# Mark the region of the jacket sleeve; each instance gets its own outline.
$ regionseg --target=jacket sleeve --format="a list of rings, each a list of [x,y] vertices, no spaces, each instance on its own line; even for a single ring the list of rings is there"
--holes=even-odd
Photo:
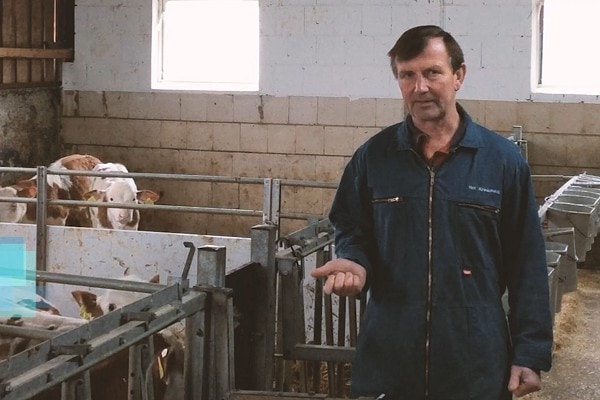
[[[551,368],[552,350],[552,320],[550,311],[548,275],[544,241],[529,168],[525,160],[519,161],[513,171],[507,174],[502,209],[502,243],[510,309],[508,318],[514,353],[512,364],[547,371]]]
[[[370,206],[370,193],[368,189],[364,166],[359,149],[354,155],[346,167],[343,174],[330,211],[329,218],[335,229],[335,251],[338,258],[344,258],[356,262],[365,268],[367,272],[367,281],[363,291],[368,290],[372,268],[372,258],[374,242],[372,216]]]

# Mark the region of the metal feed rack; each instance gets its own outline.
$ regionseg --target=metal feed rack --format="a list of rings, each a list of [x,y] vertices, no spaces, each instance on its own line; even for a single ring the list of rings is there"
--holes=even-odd
[[[199,248],[198,267],[199,284],[188,288],[187,277],[191,256],[181,277],[173,284],[165,285],[44,272],[38,272],[38,279],[48,282],[79,284],[83,278],[87,284],[99,287],[143,292],[150,294],[141,299],[69,331],[50,338],[38,345],[0,362],[0,400],[20,400],[28,398],[61,383],[61,400],[91,400],[90,368],[129,347],[129,365],[128,400],[154,400],[151,374],[145,374],[152,362],[153,348],[152,335],[179,321],[185,321],[184,386],[185,400],[209,400],[225,398],[233,387],[233,310],[231,290],[224,288],[225,276],[225,247],[204,246]],[[0,333],[16,334],[15,329],[21,329],[20,336],[36,336],[39,332],[21,328],[0,326]]]

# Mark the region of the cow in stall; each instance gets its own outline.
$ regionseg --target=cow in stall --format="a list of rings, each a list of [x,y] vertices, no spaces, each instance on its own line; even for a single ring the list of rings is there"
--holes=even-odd
[[[136,183],[132,178],[124,177],[93,177],[91,184],[91,188],[89,192],[85,194],[86,200],[104,202],[108,203],[151,204],[155,202],[159,199],[159,195],[151,190],[138,190]],[[119,229],[124,230],[137,230],[139,225],[140,217],[140,213],[138,209],[105,207],[90,207],[91,224],[95,228]],[[128,173],[127,168],[123,164],[117,163],[103,163],[95,166],[94,172]]]
[[[51,331],[56,334],[63,333],[87,323],[86,319],[74,318],[49,313],[45,311],[35,311],[29,310],[33,312],[33,316],[29,316],[31,313],[22,313],[27,316],[20,316],[17,311],[14,316],[0,318],[0,325],[13,326],[37,329]],[[0,360],[4,360],[9,357],[18,353],[26,350],[42,342],[44,339],[37,339],[11,336],[0,334]]]
[[[0,202],[0,222],[14,223],[18,223],[22,221],[27,211],[27,204],[23,203]],[[0,188],[0,197],[23,197],[32,198],[36,196],[36,189],[28,186],[24,188],[16,185],[9,186]]]
[[[49,173],[47,177],[47,183],[46,187],[48,200],[85,200],[84,194],[89,192],[91,187],[91,180],[89,176],[67,175],[57,175]],[[54,205],[48,205],[47,210],[47,225],[67,225],[91,227],[87,207]],[[0,202],[0,222],[25,223],[36,223],[36,203],[20,203]],[[59,159],[49,166],[49,170],[89,171],[102,162],[98,158],[88,155],[73,154]],[[7,197],[35,198],[37,194],[37,175],[29,179],[22,180],[11,186],[0,188],[0,196]]]
[[[183,385],[184,333],[185,327],[180,321],[164,329],[154,336],[155,358],[155,367],[152,372],[155,381],[160,383],[154,386],[155,398],[174,399],[183,397]],[[81,317],[88,320],[99,317],[142,298],[144,294],[139,292],[110,289],[105,289],[103,294],[97,295],[89,291],[77,290],[71,292],[73,297],[79,306]],[[125,275],[123,279],[129,281],[143,281],[138,276],[132,275]],[[152,283],[159,283],[159,276],[155,275],[148,281]]]
[[[173,351],[173,346],[159,334],[155,334],[154,339],[155,362],[152,366],[152,372],[154,379],[154,399],[160,400],[182,399],[183,387],[183,351],[180,347],[177,352]],[[129,351],[125,349],[90,368],[90,382],[92,399],[128,400]],[[0,325],[14,326],[49,331],[54,335],[58,335],[79,327],[87,323],[86,319],[54,315],[43,312],[37,311],[34,317],[22,317],[0,318]],[[29,351],[45,339],[19,337],[0,334],[0,361],[23,351]],[[32,400],[56,400],[61,398],[61,385],[57,384],[33,397]],[[169,369],[164,368],[168,363]],[[181,366],[177,365],[181,362]]]
[[[183,344],[170,332],[164,331],[153,336],[154,358],[152,368],[154,399],[159,400],[179,399],[183,397]],[[97,364],[90,369],[90,380],[92,399],[128,400],[129,351],[126,349]],[[0,325],[15,326],[47,331],[51,331],[53,337],[79,327],[87,323],[89,319],[75,318],[52,314],[46,311],[34,310],[30,309],[32,302],[22,303],[16,303],[11,307],[15,315],[7,318],[0,318]],[[23,351],[29,351],[38,344],[42,343],[45,339],[35,338],[17,337],[12,335],[0,334],[0,361]],[[105,310],[118,308],[139,298],[144,295],[131,292],[126,292],[121,296],[116,293],[119,291],[107,290],[106,302],[101,303]],[[61,398],[60,391],[62,386],[56,385],[31,398],[34,400],[53,400]],[[127,276],[131,280],[138,280],[132,276]],[[150,282],[158,282],[157,276]]]

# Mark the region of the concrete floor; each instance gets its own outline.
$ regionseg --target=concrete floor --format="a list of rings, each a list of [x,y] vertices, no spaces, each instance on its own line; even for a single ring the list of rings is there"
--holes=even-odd
[[[600,328],[600,269],[579,269],[578,274],[578,292],[563,296],[563,309],[557,316],[555,327],[555,340],[557,344],[553,359],[553,367],[551,371],[542,375],[543,388],[541,392],[523,397],[527,400],[600,400],[600,346],[599,342]]]

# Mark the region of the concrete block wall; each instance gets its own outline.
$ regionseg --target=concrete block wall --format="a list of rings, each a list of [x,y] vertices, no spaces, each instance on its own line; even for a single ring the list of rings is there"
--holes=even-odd
[[[515,125],[523,126],[524,137],[528,142],[529,158],[534,174],[570,175],[585,172],[600,174],[600,158],[596,152],[600,141],[600,96],[557,96],[537,93],[531,84],[535,3],[530,0],[260,0],[260,92],[252,93],[155,92],[151,88],[152,0],[78,0],[75,12],[76,38],[75,62],[63,65],[64,82],[62,132],[63,153],[91,152],[107,160],[124,162],[132,171],[263,177],[336,182],[352,151],[374,132],[403,118],[403,106],[385,54],[405,29],[418,24],[438,24],[454,34],[464,49],[468,74],[459,95],[463,104],[476,120],[507,136]],[[146,182],[163,193],[163,202],[257,209],[262,208],[262,189],[217,183]],[[199,233],[248,235],[248,220],[197,214],[194,218],[152,213],[141,223],[152,229]],[[285,188],[284,210],[326,213],[332,197],[331,190],[304,190]],[[560,179],[535,183],[540,200],[563,183]]]
[[[273,97],[269,96],[154,93],[97,92],[63,91],[62,141],[64,153],[91,153],[105,161],[122,162],[133,172],[149,172],[267,178],[327,182],[337,182],[353,150],[380,128],[403,118],[403,105],[401,100],[300,97]],[[160,203],[263,210],[263,186],[241,184],[187,183],[168,181],[141,182],[138,186],[150,188],[163,194]],[[141,228],[162,231],[198,233],[250,235],[249,226],[260,223],[260,219],[206,215],[202,214],[190,217],[161,213],[154,213],[144,219]],[[282,208],[284,212],[307,213],[323,216],[327,214],[335,190],[284,186]],[[306,221],[287,221],[287,231],[298,229]]]
[[[269,178],[337,183],[345,165],[355,149],[369,137],[384,127],[403,119],[403,102],[399,99],[322,97],[197,94],[63,91],[62,140],[64,153],[92,153],[106,161],[122,162],[133,172],[149,172]],[[528,144],[529,159],[534,175],[572,175],[584,172],[600,175],[600,105],[579,104],[460,100],[474,119],[505,136],[511,135],[513,125],[521,125]],[[162,192],[161,203],[262,210],[263,193],[261,185],[202,183],[171,181],[142,181],[139,186]],[[207,234],[248,235],[250,226],[261,221],[246,217],[228,217],[200,214],[192,217],[156,212],[149,214],[142,224],[143,229]],[[282,211],[327,215],[334,192],[330,189],[302,189],[295,187],[284,187]],[[540,200],[561,185],[562,180],[536,182],[536,187]],[[286,230],[294,230],[305,222],[288,221]]]

